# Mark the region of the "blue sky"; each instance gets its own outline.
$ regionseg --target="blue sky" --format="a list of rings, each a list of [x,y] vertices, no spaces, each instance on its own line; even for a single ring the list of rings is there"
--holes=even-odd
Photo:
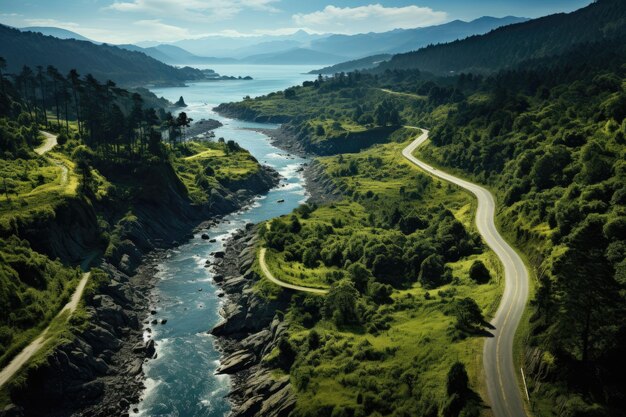
[[[329,1],[311,0],[0,0],[0,22],[17,27],[32,26],[54,26],[72,30],[95,40],[112,43],[125,43],[151,40],[163,42],[221,34],[238,36],[268,34],[287,34],[299,29],[317,33],[347,33],[380,32],[398,28],[420,27],[443,23],[456,19],[469,20],[487,15],[499,17],[509,15],[529,17],[537,17],[557,12],[568,12],[589,4],[591,0],[383,0],[376,1],[340,0]]]

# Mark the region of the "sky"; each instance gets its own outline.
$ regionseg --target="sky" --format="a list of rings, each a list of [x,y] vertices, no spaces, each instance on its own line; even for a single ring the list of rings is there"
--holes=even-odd
[[[533,18],[559,12],[569,12],[589,4],[591,0],[372,0],[368,1],[350,0],[119,0],[0,0],[0,23],[16,27],[39,26],[54,26],[74,31],[93,40],[116,44],[146,41],[169,42],[184,39],[193,39],[211,35],[250,36],[289,34],[301,29],[313,33],[338,33],[349,34],[371,32],[382,32],[399,28],[411,28],[435,25],[457,19],[470,20],[483,16],[503,17],[508,15]]]

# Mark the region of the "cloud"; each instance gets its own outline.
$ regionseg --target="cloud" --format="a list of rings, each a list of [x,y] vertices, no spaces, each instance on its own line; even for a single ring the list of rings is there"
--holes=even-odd
[[[116,1],[110,5],[104,8],[104,10],[111,10],[119,12],[142,13],[159,17],[166,16],[183,20],[192,21],[201,21],[227,19],[232,17],[247,9],[270,12],[277,12],[278,10],[272,4],[280,0],[188,0],[184,1],[176,0],[131,0],[129,1]]]
[[[140,20],[133,23],[137,26],[142,29],[141,30],[142,35],[152,40],[162,42],[173,41],[189,37],[191,36],[189,31],[185,28],[180,27],[163,23],[157,19],[152,20]]]
[[[54,19],[45,19],[29,18],[23,20],[28,26],[49,27],[54,27],[63,28],[69,30],[73,30],[79,27],[79,24],[74,22],[61,21]]]
[[[382,32],[400,28],[410,28],[421,27],[441,23],[447,19],[447,13],[439,11],[435,11],[427,7],[421,7],[413,5],[404,7],[385,7],[380,4],[371,4],[364,6],[343,8],[331,5],[326,6],[323,10],[305,14],[299,13],[292,16],[293,21],[299,26],[307,28],[312,31],[316,32],[339,33],[350,34],[372,32]]]

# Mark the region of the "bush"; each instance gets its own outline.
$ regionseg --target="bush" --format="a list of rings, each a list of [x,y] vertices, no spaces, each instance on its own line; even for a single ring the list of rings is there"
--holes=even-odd
[[[473,330],[485,323],[480,308],[472,298],[467,297],[462,299],[456,299],[454,307],[454,314],[457,319],[457,327],[466,330]]]
[[[491,278],[489,270],[487,268],[481,260],[477,260],[473,262],[470,268],[469,273],[470,278],[476,282],[481,284],[489,282]]]
[[[329,291],[325,299],[323,310],[323,314],[326,319],[332,319],[336,325],[353,324],[359,322],[356,308],[356,304],[358,297],[358,292],[350,280],[344,279],[334,284]]]

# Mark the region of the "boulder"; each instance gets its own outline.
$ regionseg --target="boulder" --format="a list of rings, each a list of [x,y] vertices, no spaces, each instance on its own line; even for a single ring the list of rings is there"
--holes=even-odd
[[[259,415],[266,417],[288,417],[295,407],[296,399],[291,390],[291,386],[287,385],[279,391],[272,395],[264,401],[263,405],[259,413]]]
[[[249,367],[255,362],[256,358],[254,354],[249,352],[245,350],[240,350],[230,355],[226,358],[221,361],[221,364],[216,371],[217,374],[233,374]]]

